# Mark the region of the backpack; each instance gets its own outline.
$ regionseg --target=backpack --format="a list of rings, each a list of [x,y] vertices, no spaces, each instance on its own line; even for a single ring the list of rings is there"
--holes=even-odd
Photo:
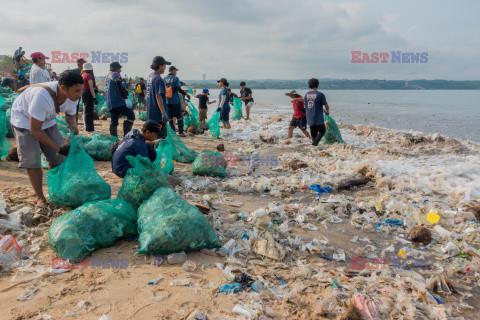
[[[142,89],[140,83],[138,83],[136,88],[135,93],[142,93]]]
[[[169,99],[173,98],[173,89],[171,85],[173,80],[173,76],[168,80],[170,80],[169,83],[166,84],[166,98]]]

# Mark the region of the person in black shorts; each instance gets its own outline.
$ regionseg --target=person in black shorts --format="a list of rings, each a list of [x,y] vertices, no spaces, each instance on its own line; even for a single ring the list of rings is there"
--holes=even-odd
[[[138,108],[139,112],[144,111],[146,110],[145,97],[146,88],[143,77],[142,79],[141,77],[135,88],[135,93],[137,98],[138,104]]]
[[[293,137],[293,132],[296,127],[300,128],[306,137],[310,139],[311,137],[309,133],[306,129],[307,129],[307,123],[305,110],[304,101],[303,97],[293,90],[288,93],[285,93],[285,95],[290,97],[292,105],[293,105],[294,113],[290,122],[288,132],[288,137],[289,139]]]
[[[202,94],[196,95],[196,90],[194,90],[194,94],[197,99],[199,99],[199,123],[201,128],[201,132],[203,135],[205,128],[205,124],[207,117],[208,104],[212,104],[217,102],[216,100],[212,101],[209,101],[209,90],[205,88],[204,90],[203,88]]]

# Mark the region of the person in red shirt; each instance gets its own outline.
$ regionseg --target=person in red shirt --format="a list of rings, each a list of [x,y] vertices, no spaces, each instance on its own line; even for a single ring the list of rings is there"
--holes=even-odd
[[[288,93],[285,93],[285,95],[290,97],[292,105],[293,105],[294,113],[288,129],[288,137],[289,139],[293,137],[293,132],[296,127],[300,128],[306,137],[310,139],[311,137],[309,133],[306,129],[307,129],[307,125],[306,116],[303,97],[296,92],[296,90],[293,90]]]
[[[94,105],[98,104],[96,99],[95,86],[95,79],[93,71],[93,67],[91,63],[86,63],[83,67],[82,77],[84,81],[84,90],[82,95],[82,99],[84,106],[84,130],[87,132],[94,132]]]

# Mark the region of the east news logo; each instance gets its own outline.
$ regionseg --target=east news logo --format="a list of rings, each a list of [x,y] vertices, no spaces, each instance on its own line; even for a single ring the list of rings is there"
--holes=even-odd
[[[415,53],[398,51],[391,51],[391,54],[387,52],[376,52],[370,53],[358,51],[351,51],[352,58],[351,63],[428,63],[428,52]]]

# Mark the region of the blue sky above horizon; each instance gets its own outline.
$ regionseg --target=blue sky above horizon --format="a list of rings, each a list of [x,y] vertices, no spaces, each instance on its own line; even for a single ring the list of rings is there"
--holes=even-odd
[[[373,79],[430,79],[479,80],[480,22],[477,17],[480,7],[480,2],[472,0],[444,1],[390,1],[328,1],[312,0],[288,1],[284,0],[242,1],[197,0],[167,1],[86,0],[73,2],[48,0],[40,1],[14,1],[0,0],[0,54],[11,54],[21,44],[28,53],[40,51],[51,57],[51,51],[60,51],[68,53],[97,51],[117,53],[128,52],[128,60],[122,73],[145,76],[150,72],[149,66],[154,55],[162,55],[180,69],[179,76],[184,79],[200,79],[205,72],[208,80],[223,77],[234,79],[303,79],[313,77],[326,78]],[[366,52],[428,52],[428,63],[374,64],[352,64],[351,50]],[[93,64],[97,75],[106,75],[109,66],[105,64]],[[75,67],[75,64],[59,63],[52,66],[58,72]]]

